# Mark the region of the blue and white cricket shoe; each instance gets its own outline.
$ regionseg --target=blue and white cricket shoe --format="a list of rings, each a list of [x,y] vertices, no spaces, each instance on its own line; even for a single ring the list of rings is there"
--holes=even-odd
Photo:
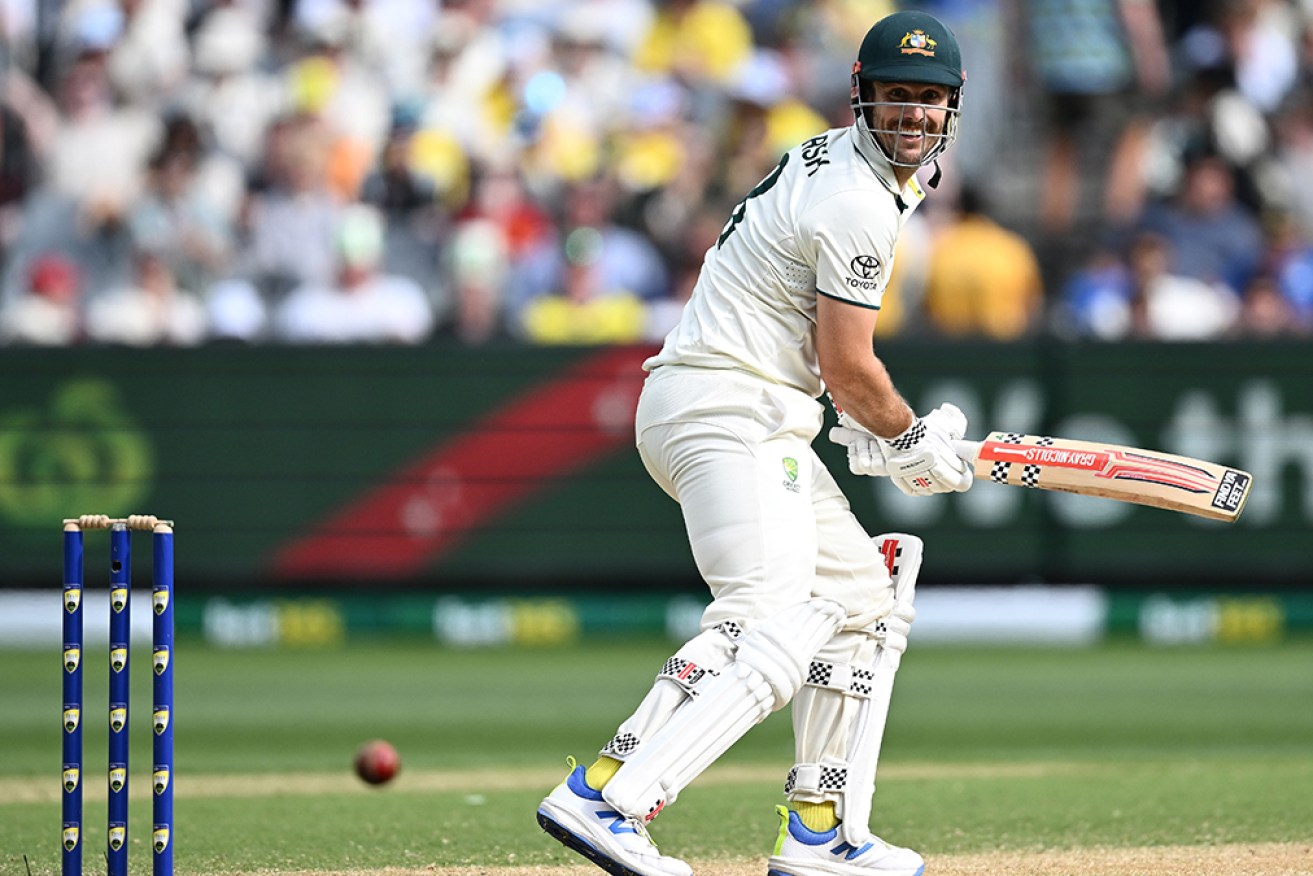
[[[774,853],[768,863],[768,876],[920,876],[924,871],[924,860],[912,850],[891,845],[871,834],[860,846],[854,846],[843,839],[836,828],[823,832],[812,831],[801,822],[797,813],[778,805],[777,810],[782,822]]]
[[[601,793],[589,787],[584,780],[585,767],[579,764],[542,802],[537,811],[537,820],[544,831],[567,847],[583,856],[613,876],[692,876],[692,868],[682,860],[660,854],[642,822],[617,812],[603,798]]]

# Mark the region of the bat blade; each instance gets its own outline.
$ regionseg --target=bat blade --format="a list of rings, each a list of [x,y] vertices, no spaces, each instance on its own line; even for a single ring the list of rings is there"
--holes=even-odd
[[[1206,461],[1156,451],[1104,443],[994,431],[982,442],[956,442],[959,454],[972,463],[976,477],[1002,484],[1096,496],[1231,522],[1239,518],[1253,483],[1249,472]]]

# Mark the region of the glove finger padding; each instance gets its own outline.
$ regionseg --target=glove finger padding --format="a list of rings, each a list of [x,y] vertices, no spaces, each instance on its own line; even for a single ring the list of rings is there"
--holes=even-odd
[[[959,440],[964,437],[967,426],[967,419],[964,413],[957,407],[949,403],[944,403],[922,418],[927,427],[928,431],[941,433],[951,440]]]
[[[840,425],[830,429],[828,434],[829,440],[833,443],[843,446],[848,446],[857,441],[866,438],[874,438],[871,434],[862,430]]]
[[[961,410],[950,404],[944,404],[916,422],[902,435],[881,443],[886,468],[896,487],[907,495],[929,495],[946,492],[963,492],[972,486],[974,478],[973,468],[955,453],[951,442],[965,435],[966,419]]]
[[[829,440],[837,444],[846,446],[850,471],[857,475],[872,476],[883,476],[887,473],[883,450],[874,435],[864,430],[838,426],[829,430]]]

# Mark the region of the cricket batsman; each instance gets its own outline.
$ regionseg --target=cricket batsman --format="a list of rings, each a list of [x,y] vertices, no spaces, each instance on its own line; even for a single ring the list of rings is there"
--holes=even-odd
[[[871,343],[900,231],[925,196],[914,174],[934,162],[957,138],[965,74],[954,33],[930,14],[902,10],[877,21],[860,44],[851,77],[852,124],[819,133],[796,147],[735,207],[705,262],[681,320],[650,360],[636,415],[637,448],[648,473],[681,507],[693,556],[712,594],[698,633],[668,659],[644,698],[587,767],[579,765],[541,803],[536,816],[544,831],[615,876],[691,876],[687,863],[657,851],[647,824],[748,730],[792,701],[795,744],[769,876],[919,876],[925,867],[920,854],[880,840],[868,826],[878,755],[892,683],[913,620],[912,593],[922,545],[913,535],[868,536],[811,445],[821,429],[826,392],[842,412],[832,439],[849,446],[849,467],[858,474],[888,474],[899,489],[914,496],[967,490],[973,471],[951,448],[966,432],[965,416],[948,403],[919,418],[901,396]]]

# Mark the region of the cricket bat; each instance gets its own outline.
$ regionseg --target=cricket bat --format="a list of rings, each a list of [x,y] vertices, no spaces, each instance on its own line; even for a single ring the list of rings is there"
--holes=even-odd
[[[962,458],[972,464],[976,477],[1003,484],[1109,498],[1230,522],[1237,520],[1251,489],[1252,477],[1248,472],[1210,462],[1155,451],[1103,443],[994,431],[982,442],[954,441],[954,448]]]

